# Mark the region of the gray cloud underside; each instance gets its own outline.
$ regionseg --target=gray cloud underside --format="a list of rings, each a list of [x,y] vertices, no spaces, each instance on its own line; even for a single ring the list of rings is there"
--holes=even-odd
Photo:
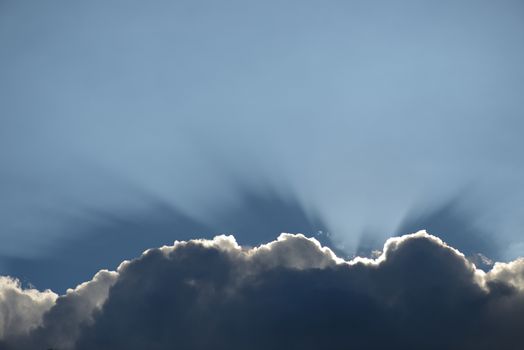
[[[192,240],[145,251],[139,258],[123,262],[116,271],[101,270],[90,280],[60,296],[52,292],[23,289],[15,279],[4,277],[0,278],[0,349],[236,349],[344,349],[351,348],[384,349],[521,349],[524,343],[524,258],[508,263],[496,263],[488,273],[478,269],[459,252],[436,237],[421,231],[414,234],[388,239],[378,259],[357,258],[347,261],[339,258],[329,249],[302,235],[282,234],[276,241],[254,248],[240,247],[232,236],[218,236],[211,240]]]

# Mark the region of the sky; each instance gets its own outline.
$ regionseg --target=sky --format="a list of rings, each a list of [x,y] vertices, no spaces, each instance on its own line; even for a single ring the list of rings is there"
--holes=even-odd
[[[181,349],[209,348],[204,339],[228,349],[262,348],[289,348],[290,344],[339,346],[350,343],[362,347],[372,334],[380,334],[378,348],[521,349],[524,341],[518,330],[524,311],[524,172],[524,3],[519,0],[279,1],[135,0],[49,1],[0,0],[0,350],[46,347],[64,349],[163,349],[178,341]],[[183,341],[169,333],[172,328],[189,336]]]
[[[220,233],[234,234],[242,244],[255,245],[275,239],[282,232],[300,232],[321,238],[348,257],[380,248],[386,237],[428,229],[469,254],[480,253],[492,259],[509,260],[524,254],[523,222],[524,212],[523,102],[524,86],[524,5],[519,1],[353,1],[227,2],[191,1],[88,1],[4,1],[0,1],[0,233],[0,267],[2,274],[18,274],[21,279],[40,287],[61,289],[84,280],[101,268],[115,268],[119,261],[136,256],[145,249],[183,239],[213,236]],[[44,262],[69,263],[74,256],[84,256],[85,271],[75,279],[49,270],[34,273]],[[122,250],[91,265],[89,257],[118,242]]]

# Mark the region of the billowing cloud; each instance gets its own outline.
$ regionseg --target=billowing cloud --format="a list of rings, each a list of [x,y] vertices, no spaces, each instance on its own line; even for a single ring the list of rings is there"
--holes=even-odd
[[[283,234],[275,241],[253,248],[239,246],[232,236],[218,236],[211,240],[191,240],[145,251],[139,258],[121,263],[116,272],[101,271],[90,281],[51,301],[44,316],[25,321],[23,334],[4,326],[4,349],[165,349],[169,348],[186,349],[341,349],[354,348],[377,349],[521,349],[524,343],[524,335],[521,328],[524,323],[524,259],[506,263],[496,263],[488,273],[478,269],[461,253],[435,237],[421,231],[414,234],[389,239],[385,244],[381,255],[375,259],[361,258],[345,261],[315,240],[301,235]],[[22,295],[39,292],[22,290],[13,280],[9,279],[18,293]]]
[[[19,281],[10,277],[0,276],[0,339],[12,336],[22,335],[27,333],[32,329],[40,325],[42,319],[42,315],[53,306],[58,295],[48,290],[43,292],[33,289],[22,289],[21,285]]]
[[[100,308],[106,299],[110,287],[116,281],[118,273],[113,271],[101,270],[89,281],[81,284],[74,289],[69,289],[65,295],[59,296],[50,291],[40,292],[33,289],[27,290],[22,290],[18,281],[10,278],[3,277],[7,282],[5,286],[14,290],[10,293],[22,300],[25,304],[4,298],[2,305],[2,311],[11,308],[5,315],[11,315],[11,328],[8,322],[4,328],[3,338],[9,345],[2,345],[9,349],[38,349],[40,344],[58,344],[60,349],[72,349],[76,340],[80,333],[80,327],[91,323],[93,311]]]
[[[168,244],[172,244],[173,240],[186,240],[196,237],[209,239],[220,233],[234,232],[238,244],[255,246],[272,240],[282,232],[299,232],[316,237],[322,244],[335,249],[335,244],[331,239],[328,225],[315,210],[305,208],[291,192],[282,193],[268,187],[263,191],[259,191],[254,188],[239,185],[237,189],[239,200],[236,204],[223,203],[215,217],[196,218],[158,196],[143,195],[144,208],[141,210],[117,212],[91,212],[90,220],[75,222],[74,235],[54,246],[50,251],[39,256],[28,258],[17,256],[0,256],[0,265],[4,268],[0,273],[15,276],[22,276],[41,288],[49,288],[57,292],[63,293],[70,287],[91,278],[94,271],[109,267],[115,268],[122,260],[139,255],[147,247],[156,247]],[[140,193],[138,189],[129,193]],[[63,269],[64,263],[69,268]],[[342,256],[347,255],[337,251]]]

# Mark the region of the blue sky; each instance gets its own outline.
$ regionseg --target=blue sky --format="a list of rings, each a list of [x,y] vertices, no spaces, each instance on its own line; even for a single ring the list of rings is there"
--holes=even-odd
[[[524,190],[524,64],[524,6],[521,1],[293,1],[287,2],[213,1],[0,1],[0,261],[1,275],[16,272],[33,282],[36,262],[90,255],[109,242],[123,251],[116,258],[100,258],[98,269],[154,245],[179,239],[235,232],[239,241],[253,244],[275,238],[280,231],[330,232],[330,243],[353,255],[364,242],[378,242],[404,229],[434,227],[447,232],[430,232],[461,243],[460,249],[472,251],[495,245],[498,249],[480,252],[504,260],[524,255]],[[39,283],[44,285],[54,277],[42,271]],[[113,237],[108,242],[95,237],[102,231]],[[443,217],[452,225],[434,225]],[[86,276],[98,270],[90,265]],[[130,235],[129,227],[142,227]],[[78,249],[72,257],[63,252]],[[468,231],[467,240],[457,237]]]

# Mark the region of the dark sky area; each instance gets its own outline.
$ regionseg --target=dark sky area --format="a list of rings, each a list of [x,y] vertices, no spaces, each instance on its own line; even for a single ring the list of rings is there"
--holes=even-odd
[[[312,312],[338,309],[337,321],[353,309],[359,321],[367,312],[384,325],[401,318],[398,328],[419,324],[414,313],[420,303],[440,308],[431,295],[411,300],[418,287],[396,279],[397,274],[416,274],[417,268],[402,262],[389,282],[383,275],[388,268],[324,266],[288,266],[279,260],[271,269],[251,273],[251,263],[227,255],[207,274],[199,270],[178,271],[177,263],[144,264],[144,250],[183,240],[210,239],[220,234],[233,235],[243,250],[276,240],[283,231],[315,238],[342,259],[379,256],[388,238],[425,230],[461,252],[450,260],[429,264],[421,273],[456,273],[461,281],[420,287],[448,291],[451,305],[458,303],[486,318],[474,327],[463,309],[443,309],[440,317],[470,324],[467,335],[455,335],[463,349],[513,335],[513,315],[504,308],[522,309],[522,277],[519,263],[524,251],[524,3],[519,0],[282,1],[54,0],[0,0],[0,321],[0,346],[31,349],[36,342],[66,349],[133,348],[108,336],[147,324],[139,309],[128,309],[130,323],[117,328],[113,319],[127,302],[149,299],[158,285],[158,301],[173,292],[188,293],[187,286],[201,289],[203,303],[216,305],[216,312],[234,315],[228,320],[212,320],[184,333],[209,332],[211,340],[224,343],[224,348],[249,348],[246,337],[233,344],[221,328],[227,325],[244,334],[251,327],[272,333],[274,312],[292,299],[311,304]],[[479,330],[493,327],[488,319],[499,311],[509,328],[482,342],[470,340]],[[382,335],[400,347],[431,348],[422,342],[405,343],[403,330],[387,328]],[[311,344],[347,342],[336,329],[313,337]],[[191,276],[166,286],[162,281],[170,273],[202,276],[202,285]],[[190,320],[165,318],[165,327],[211,318],[204,311]],[[151,274],[151,291],[135,287],[135,275]],[[160,350],[173,340],[166,329],[154,333]],[[421,254],[416,245],[405,251],[405,259],[416,265]],[[153,349],[149,338],[138,332],[134,347]],[[354,346],[362,347],[372,321],[368,318]],[[301,311],[289,305],[283,320],[302,319]],[[206,252],[191,252],[186,258],[205,265]],[[258,345],[276,349],[289,347],[260,338]],[[420,334],[437,334],[435,317]],[[228,290],[240,299],[215,304]],[[247,310],[264,315],[244,325]],[[35,310],[22,317],[11,303]],[[189,338],[185,348],[210,348]],[[294,331],[318,327],[306,319]],[[139,272],[120,265],[123,260],[132,260]],[[487,272],[471,272],[470,261]],[[128,287],[137,289],[134,296],[121,292]],[[305,289],[299,296],[281,291]],[[396,287],[406,288],[406,294],[396,295]],[[360,302],[344,300],[347,293]],[[308,252],[296,261],[309,261]],[[505,305],[500,296],[511,295]],[[462,305],[460,297],[475,305]]]

